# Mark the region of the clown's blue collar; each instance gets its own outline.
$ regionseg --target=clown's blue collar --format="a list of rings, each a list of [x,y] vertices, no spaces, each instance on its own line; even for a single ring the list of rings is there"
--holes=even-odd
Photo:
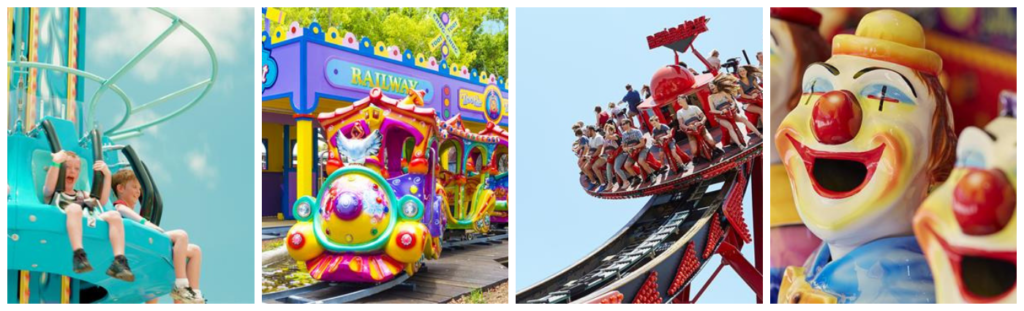
[[[931,272],[916,238],[913,235],[878,239],[858,247],[842,258],[832,261],[829,247],[825,243],[811,256],[805,265],[808,281],[814,287],[837,297],[840,303],[935,303],[935,291]]]

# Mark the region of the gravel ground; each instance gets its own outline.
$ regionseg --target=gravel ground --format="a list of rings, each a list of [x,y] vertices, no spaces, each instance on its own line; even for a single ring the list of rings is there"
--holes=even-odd
[[[265,252],[272,249],[282,246],[284,243],[283,239],[274,239],[272,240],[268,240],[262,241],[262,251]]]
[[[476,292],[454,299],[448,303],[457,304],[505,304],[509,303],[508,283],[507,281],[480,293]]]

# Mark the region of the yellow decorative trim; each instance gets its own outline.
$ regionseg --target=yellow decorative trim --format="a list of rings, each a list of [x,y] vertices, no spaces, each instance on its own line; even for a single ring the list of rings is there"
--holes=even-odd
[[[69,304],[71,296],[71,278],[67,276],[61,276],[61,304]]]
[[[27,89],[27,100],[25,104],[25,110],[26,114],[24,118],[25,122],[23,123],[29,131],[35,128],[36,118],[35,118],[37,107],[35,92],[37,88],[38,72],[38,68],[29,68],[29,79]],[[29,54],[28,58],[29,62],[38,62],[38,34],[39,12],[39,8],[31,8],[29,26],[30,35],[27,44]]]
[[[383,41],[378,41],[375,46],[373,52],[375,56],[386,58],[390,58],[389,51]]]
[[[30,272],[26,270],[20,270],[19,273],[19,304],[25,304],[29,303],[30,297],[30,289],[29,285],[30,281]]]
[[[270,34],[271,38],[271,44],[275,44],[284,41],[287,37],[286,32],[287,34],[288,29],[284,26],[278,26],[274,28]]]
[[[69,8],[68,39],[68,55],[67,64],[68,68],[78,69],[77,59],[78,53],[78,24],[79,12],[78,8]],[[65,110],[65,119],[66,119],[77,125],[77,75],[67,74],[67,81],[68,86],[67,93],[67,106]]]
[[[330,27],[325,35],[325,40],[329,43],[339,45],[343,45],[344,39],[344,35],[334,27]]]

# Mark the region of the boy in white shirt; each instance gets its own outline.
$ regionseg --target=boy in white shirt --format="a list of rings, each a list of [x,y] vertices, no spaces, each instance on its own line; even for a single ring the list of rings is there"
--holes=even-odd
[[[173,262],[176,278],[171,296],[176,303],[206,303],[199,289],[200,269],[202,258],[202,252],[198,245],[189,244],[188,235],[184,230],[172,230],[165,232],[171,239]],[[135,221],[164,233],[163,229],[150,222],[134,211],[134,207],[141,197],[141,186],[132,170],[122,169],[114,174],[112,187],[118,200],[113,204],[122,217]]]

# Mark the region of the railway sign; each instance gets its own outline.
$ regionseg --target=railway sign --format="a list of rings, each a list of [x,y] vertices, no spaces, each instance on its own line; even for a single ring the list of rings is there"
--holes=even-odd
[[[460,56],[460,51],[454,41],[453,34],[456,29],[458,29],[459,25],[458,21],[450,18],[447,12],[443,12],[442,14],[432,13],[431,16],[440,33],[430,41],[430,47],[432,51],[440,47],[442,54],[442,59],[446,59],[449,51],[456,56]]]

